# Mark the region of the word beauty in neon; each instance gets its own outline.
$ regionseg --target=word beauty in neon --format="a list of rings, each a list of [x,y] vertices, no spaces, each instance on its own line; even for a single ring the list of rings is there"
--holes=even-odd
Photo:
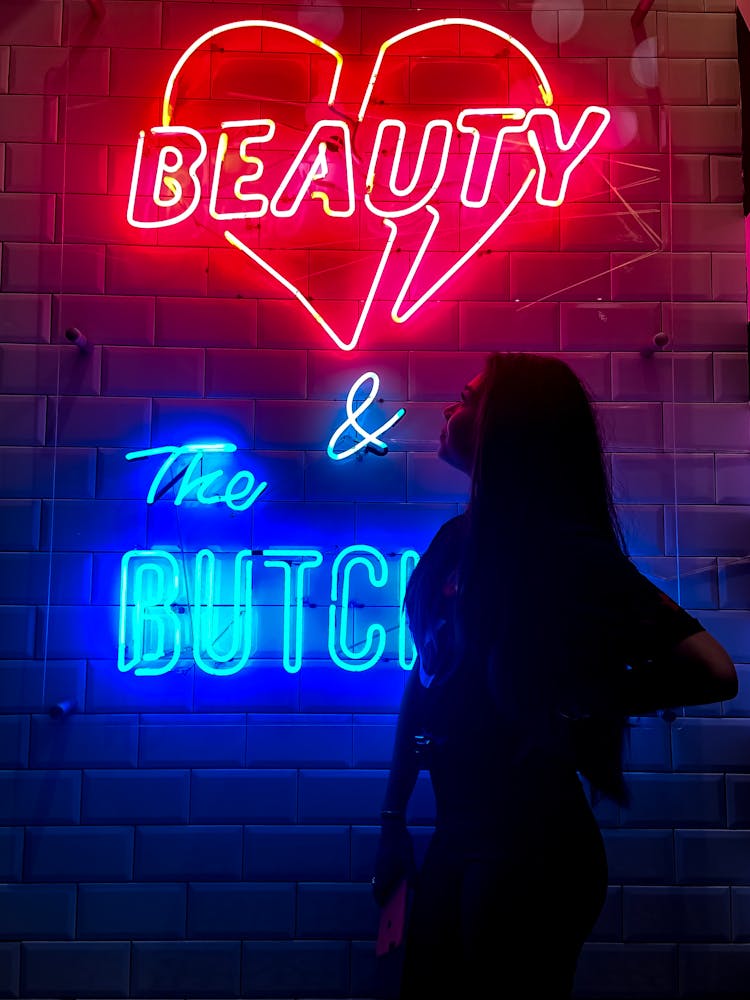
[[[574,124],[563,128],[545,72],[529,49],[509,34],[486,23],[466,18],[445,18],[413,27],[386,40],[380,47],[355,119],[336,110],[344,58],[336,49],[299,28],[273,21],[251,20],[222,24],[196,39],[178,59],[165,86],[161,124],[141,133],[137,143],[127,211],[128,222],[137,228],[150,229],[180,225],[201,211],[207,225],[219,226],[226,241],[286,288],[341,350],[351,351],[358,343],[377,293],[388,299],[393,286],[391,317],[396,324],[406,322],[488,243],[530,191],[541,206],[559,206],[565,198],[571,175],[598,141],[611,118],[607,108],[587,105]],[[251,58],[263,59],[259,38],[284,36],[279,47],[288,46],[293,35],[300,50],[324,57],[331,71],[326,112],[289,146],[290,131],[279,118],[239,112],[234,118],[221,117],[208,128],[175,121],[182,80],[193,57],[220,46],[231,46],[243,32],[256,32],[258,49]],[[526,108],[486,97],[486,88],[478,88],[476,101],[415,125],[397,114],[383,114],[380,81],[423,33],[448,30],[464,37],[472,31],[509,50],[533,82],[534,107]],[[298,284],[265,256],[254,231],[263,219],[289,220],[303,212],[316,222],[350,219],[360,206],[379,223],[383,249],[375,253],[370,285],[352,330],[335,329]],[[453,254],[449,266],[429,253],[444,235],[441,214],[454,203],[466,214],[465,232],[471,234],[470,246]],[[527,155],[508,195],[497,194],[511,154],[520,150]],[[395,255],[402,247],[412,254],[408,268],[396,267]]]
[[[287,673],[299,672],[306,653],[329,658],[342,670],[358,672],[369,669],[387,655],[388,631],[397,632],[393,657],[405,671],[415,666],[416,654],[402,609],[406,583],[420,556],[413,550],[405,550],[389,563],[385,554],[375,547],[362,544],[345,547],[323,569],[324,554],[315,548],[272,548],[256,552],[244,549],[231,558],[202,548],[187,565],[187,557],[160,550],[130,550],[121,560],[118,660],[118,670],[139,675],[159,675],[169,672],[190,653],[197,668],[212,675],[233,675],[250,664],[258,646],[259,630],[264,657],[279,657]],[[307,596],[312,584],[326,587],[326,606],[314,607]],[[392,605],[375,606],[377,593],[390,594]],[[375,598],[369,607],[353,597],[355,593]],[[258,583],[263,604],[254,605],[254,593]],[[318,635],[318,646],[308,641],[311,630]],[[310,616],[316,616],[318,628],[311,629]],[[321,571],[329,573],[328,581],[320,581]],[[376,619],[391,619],[391,627]],[[192,594],[186,607],[185,594]]]
[[[248,470],[239,470],[230,477],[223,492],[215,492],[226,473],[222,468],[199,474],[198,469],[206,455],[236,452],[237,446],[230,443],[199,443],[176,446],[165,446],[129,452],[125,456],[126,460],[138,460],[156,456],[163,457],[160,465],[151,482],[146,500],[152,505],[159,496],[178,481],[181,481],[173,500],[174,506],[180,506],[185,499],[193,499],[204,505],[223,503],[232,510],[241,511],[248,509],[268,486],[267,482],[256,483],[254,474]],[[189,457],[188,464],[180,469],[178,459]],[[167,473],[172,473],[172,478],[167,480]]]

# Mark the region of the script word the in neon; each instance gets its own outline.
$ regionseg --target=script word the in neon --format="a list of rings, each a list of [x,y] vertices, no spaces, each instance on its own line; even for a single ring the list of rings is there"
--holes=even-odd
[[[357,419],[369,408],[379,393],[380,383],[378,375],[374,372],[365,372],[352,385],[347,396],[346,405],[347,418],[336,430],[328,442],[327,451],[329,458],[336,461],[348,458],[363,450],[368,450],[380,455],[385,455],[388,450],[387,445],[378,437],[397,423],[405,414],[405,409],[401,407],[388,420],[373,431],[366,431]],[[366,398],[355,407],[356,394],[362,386],[368,380],[372,383]],[[341,451],[336,451],[336,446],[340,439],[347,441],[354,440],[353,444]],[[352,438],[350,431],[357,437]]]
[[[381,44],[355,122],[344,119],[335,111],[344,56],[332,46],[291,25],[265,20],[245,20],[220,25],[197,38],[176,61],[163,96],[161,124],[141,132],[137,142],[126,217],[133,227],[150,229],[177,225],[189,219],[203,200],[209,217],[222,225],[224,238],[292,293],[341,350],[352,350],[358,342],[399,233],[399,220],[423,211],[426,231],[408,272],[394,298],[390,316],[397,323],[408,321],[499,229],[531,188],[538,204],[553,207],[564,202],[571,174],[596,144],[610,121],[610,111],[597,105],[586,106],[565,134],[553,102],[552,88],[538,60],[518,39],[486,22],[457,17],[430,21],[396,34]],[[271,117],[224,119],[206,134],[190,125],[174,125],[173,116],[180,75],[190,57],[202,47],[225,43],[228,34],[254,28],[291,34],[331,60],[330,114],[311,123],[294,151],[278,142],[279,123]],[[378,117],[378,107],[370,102],[383,62],[390,50],[408,37],[447,27],[484,31],[520,56],[536,85],[542,107],[503,106],[489,97],[487,106],[471,107],[417,124],[393,116]],[[383,223],[383,248],[354,330],[345,337],[325,320],[301,289],[229,227],[240,220],[258,220],[269,214],[284,220],[302,211],[320,211],[334,218],[352,217],[358,203]],[[452,200],[445,187],[449,173],[461,177],[458,199],[465,210],[482,210],[488,206],[496,177],[507,173],[502,157],[525,147],[532,164],[501,211],[473,227],[480,235],[426,290],[405,304],[441,220],[439,206]],[[370,156],[355,167],[354,130],[364,124],[374,128]],[[410,166],[405,151],[407,141],[416,154]],[[480,147],[493,150],[489,156],[479,156]],[[460,169],[448,171],[449,157]],[[282,171],[267,169],[281,163]]]
[[[233,675],[250,664],[255,648],[257,617],[264,611],[253,606],[254,571],[275,574],[283,625],[278,636],[279,646],[277,653],[286,672],[299,672],[305,653],[306,588],[313,574],[319,572],[324,560],[321,550],[310,548],[275,548],[254,552],[248,549],[220,560],[211,549],[202,549],[192,558],[161,550],[129,550],[121,560],[118,669],[141,675],[167,674],[188,654],[199,669],[213,675]],[[384,658],[387,640],[387,626],[377,621],[361,626],[357,609],[367,606],[366,595],[389,584],[394,568],[379,549],[368,545],[351,545],[337,554],[330,568],[327,632],[327,653],[337,666],[352,673],[367,670]],[[411,670],[417,658],[403,611],[398,611],[397,661],[403,670]],[[400,610],[408,578],[420,556],[411,548],[397,556],[397,590]],[[188,611],[181,602],[189,583],[193,585]],[[231,573],[229,586],[220,587],[220,573]]]
[[[256,483],[254,474],[248,470],[239,470],[230,477],[224,486],[223,492],[212,492],[225,476],[224,470],[218,469],[205,473],[199,473],[198,468],[206,454],[234,453],[238,446],[228,443],[202,443],[159,447],[129,452],[125,455],[126,460],[136,460],[159,456],[164,456],[152,480],[147,496],[147,503],[152,504],[158,498],[160,489],[166,489],[179,478],[180,484],[172,502],[179,507],[185,499],[194,499],[205,505],[223,503],[232,510],[241,511],[248,509],[268,486],[266,482]],[[187,465],[178,469],[178,459],[189,457]],[[172,479],[164,482],[171,471]]]

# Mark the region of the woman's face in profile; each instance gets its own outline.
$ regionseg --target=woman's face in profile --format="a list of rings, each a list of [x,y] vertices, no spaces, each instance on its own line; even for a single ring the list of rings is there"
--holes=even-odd
[[[476,426],[480,397],[481,373],[468,382],[461,393],[460,400],[449,405],[443,411],[446,423],[440,434],[440,441],[437,452],[438,456],[449,464],[469,475],[471,474],[475,444]]]

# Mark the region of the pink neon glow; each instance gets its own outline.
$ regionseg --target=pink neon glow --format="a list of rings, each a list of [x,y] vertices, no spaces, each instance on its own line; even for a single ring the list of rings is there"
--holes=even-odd
[[[279,22],[253,19],[226,23],[208,31],[193,42],[185,51],[174,66],[166,86],[162,106],[162,124],[166,126],[170,124],[174,108],[171,102],[175,83],[183,67],[192,54],[209,40],[225,32],[244,28],[265,27],[285,31],[304,39],[336,58],[336,67],[333,77],[328,103],[330,106],[334,102],[344,58],[340,52],[309,33],[295,27]]]
[[[598,140],[611,119],[609,110],[595,106],[589,106],[584,111],[567,143],[562,138],[558,116],[553,112],[543,109],[536,109],[529,112],[525,121],[528,131],[528,140],[536,155],[539,165],[539,177],[536,193],[536,199],[539,204],[555,207],[560,205],[564,200],[570,176],[574,168],[582,161]],[[558,197],[554,199],[545,198],[542,192],[547,170],[546,162],[535,129],[527,126],[535,119],[541,122],[549,120],[554,130],[554,140],[557,147],[561,152],[566,152],[573,148],[586,123],[599,116],[599,124],[595,126],[590,138],[574,158],[565,168]]]
[[[486,109],[467,109],[459,114],[457,121],[457,130],[472,136],[472,145],[461,191],[460,200],[465,207],[476,208],[484,207],[488,201],[504,139],[510,133],[523,133],[526,127],[525,112],[518,108],[490,108]],[[476,158],[481,137],[480,129],[466,124],[467,117],[494,117],[516,121],[521,120],[521,124],[501,126],[498,130],[481,198],[477,199],[469,199],[468,189],[473,177]]]
[[[154,203],[161,207],[172,207],[180,201],[182,196],[182,186],[172,177],[165,176],[173,174],[182,167],[184,161],[182,153],[176,146],[166,146],[161,149],[154,183],[153,196]],[[163,183],[172,192],[169,199],[162,199],[160,192]],[[167,164],[167,155],[174,156],[172,164]]]
[[[440,216],[436,209],[428,205],[428,210],[433,216],[431,226],[414,260],[401,289],[396,298],[391,314],[392,319],[399,324],[405,322],[455,274],[490,238],[501,226],[516,207],[530,185],[536,173],[535,169],[531,170],[520,187],[518,192],[498,218],[459,260],[450,268],[403,314],[399,313],[401,306],[439,222]],[[396,227],[390,220],[385,220],[386,225]]]
[[[224,235],[228,242],[244,253],[258,264],[292,293],[306,310],[321,326],[337,346],[343,351],[351,351],[356,347],[369,312],[384,269],[397,233],[397,227],[390,222],[391,230],[376,273],[354,332],[349,341],[342,339],[338,334],[314,308],[305,295],[292,283],[266,261],[231,233],[225,230]]]
[[[229,143],[228,131],[223,131],[220,136],[215,163],[209,205],[209,213],[214,219],[248,218],[261,217],[267,212],[269,203],[268,197],[260,193],[242,191],[244,184],[257,181],[263,174],[264,166],[262,158],[247,153],[248,146],[257,143],[264,143],[270,141],[275,133],[276,126],[274,121],[270,119],[252,120],[222,123],[222,128],[228,130],[241,129],[245,131],[254,127],[258,128],[258,134],[247,135],[241,138],[238,151],[240,159],[244,162],[255,167],[255,172],[241,175],[235,179],[233,186],[233,194],[236,200],[243,203],[256,203],[259,208],[233,212],[217,212],[217,201],[219,182]]]
[[[411,214],[426,206],[437,191],[444,177],[453,130],[452,123],[442,119],[434,119],[428,122],[424,130],[417,160],[411,181],[403,188],[397,187],[396,180],[401,162],[406,133],[406,123],[396,119],[385,119],[379,125],[367,175],[367,189],[364,200],[367,207],[372,213],[384,218],[396,218]],[[392,197],[403,197],[412,193],[421,178],[431,135],[438,129],[444,130],[440,161],[434,180],[425,195],[408,208],[384,211],[374,205],[371,195],[374,182],[376,164],[380,155],[385,131],[389,128],[396,128],[398,134],[389,179],[388,188]]]
[[[313,127],[288,170],[271,201],[271,210],[274,215],[285,218],[295,215],[302,200],[314,182],[323,179],[328,175],[327,152],[327,145],[317,137],[323,128],[334,128],[341,131],[344,141],[344,151],[347,179],[347,208],[343,211],[334,210],[330,206],[329,196],[325,192],[315,191],[311,196],[322,200],[324,212],[329,216],[348,217],[355,212],[354,183],[352,161],[351,139],[348,125],[334,120],[324,120],[316,123]],[[317,143],[318,153],[289,209],[279,209],[279,203],[285,192],[299,172],[311,147]]]
[[[389,47],[397,42],[421,32],[444,26],[462,26],[476,27],[489,32],[509,43],[528,59],[539,81],[539,89],[545,106],[550,106],[553,99],[550,84],[540,64],[529,50],[515,38],[507,33],[484,22],[465,18],[445,18],[426,23],[406,30],[386,40],[381,46],[358,115],[358,121],[363,120],[378,75],[385,55]]]
[[[146,134],[141,130],[138,141],[127,209],[127,219],[130,225],[136,228],[158,228],[175,225],[189,217],[197,206],[201,193],[201,189],[197,174],[198,167],[202,164],[207,155],[207,145],[201,133],[193,129],[185,128],[153,127],[151,133],[167,135],[176,134],[189,134],[199,142],[199,153],[187,169],[193,185],[192,198],[187,208],[174,218],[165,220],[143,221],[136,220],[134,213],[137,186]],[[176,179],[165,177],[165,164],[160,155],[159,167],[153,195],[156,204],[164,207],[168,204],[159,196],[157,201],[156,183],[160,180],[173,192],[174,197],[170,203],[177,204],[181,199],[183,194],[182,187]],[[167,145],[167,149],[173,148]]]
[[[594,147],[611,119],[607,108],[586,106],[566,140],[556,111],[552,109],[552,89],[542,67],[530,51],[511,35],[482,21],[459,17],[434,20],[392,36],[380,46],[357,116],[358,123],[375,114],[369,105],[388,50],[400,41],[426,31],[449,26],[478,28],[512,46],[529,64],[544,106],[527,110],[517,107],[474,107],[459,111],[454,122],[438,116],[417,127],[423,129],[416,156],[410,156],[410,175],[402,175],[408,125],[399,118],[387,117],[378,122],[366,173],[355,178],[351,125],[339,116],[314,121],[298,148],[280,168],[284,175],[269,182],[266,162],[278,123],[270,118],[222,121],[211,172],[208,215],[215,220],[263,219],[267,215],[289,220],[316,200],[326,216],[350,219],[359,202],[383,223],[384,245],[354,330],[348,337],[333,329],[302,291],[231,230],[223,230],[225,239],[285,287],[342,351],[356,348],[404,220],[421,212],[426,227],[418,249],[394,297],[390,317],[399,324],[407,321],[494,236],[531,188],[538,205],[556,207],[564,201],[572,173]],[[167,82],[162,107],[162,126],[150,129],[156,145],[169,139],[159,150],[153,182],[145,191],[162,211],[156,220],[137,220],[135,209],[144,157],[145,132],[139,133],[128,205],[128,222],[139,229],[173,226],[187,219],[196,209],[202,197],[200,169],[209,156],[206,138],[194,128],[172,125],[176,87],[181,71],[192,54],[219,35],[239,29],[266,28],[288,32],[321,49],[335,60],[328,100],[330,108],[336,99],[343,63],[342,53],[306,32],[272,20],[242,20],[221,25],[197,38],[178,59]],[[482,233],[407,309],[403,306],[435,237],[441,233],[440,191],[448,175],[449,154],[456,155],[470,137],[458,201],[466,210],[487,209],[505,147],[526,147],[536,160],[498,215],[473,227]],[[480,144],[492,151],[480,157]],[[193,149],[180,148],[179,136]]]

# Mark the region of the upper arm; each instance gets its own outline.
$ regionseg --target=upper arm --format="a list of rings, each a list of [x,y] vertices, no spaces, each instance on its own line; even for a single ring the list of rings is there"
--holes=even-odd
[[[619,552],[609,556],[603,564],[602,579],[591,590],[594,605],[600,615],[610,641],[617,646],[630,666],[663,657],[684,640],[705,631],[703,624],[644,575],[626,556]]]
[[[701,623],[640,572],[628,558],[610,546],[602,545],[592,551],[591,568],[597,567],[584,590],[593,627],[590,644],[585,644],[590,677],[603,679],[602,670],[608,663],[622,680],[633,715],[670,706],[704,704],[727,700],[736,696],[738,687],[736,670],[729,654]]]
[[[644,595],[628,646],[633,652],[628,661],[631,668],[626,683],[635,704],[648,709],[716,703],[734,698],[738,690],[736,668],[726,649],[692,616],[654,585],[642,577]]]
[[[648,686],[647,672],[656,672],[661,678],[653,677],[656,690],[663,684],[665,694],[671,692],[672,705],[708,704],[735,698],[738,688],[737,675],[733,661],[724,647],[703,626],[700,622],[631,565],[632,570],[639,578],[635,599],[633,628],[628,647],[633,652],[628,665],[642,672],[644,686]]]

